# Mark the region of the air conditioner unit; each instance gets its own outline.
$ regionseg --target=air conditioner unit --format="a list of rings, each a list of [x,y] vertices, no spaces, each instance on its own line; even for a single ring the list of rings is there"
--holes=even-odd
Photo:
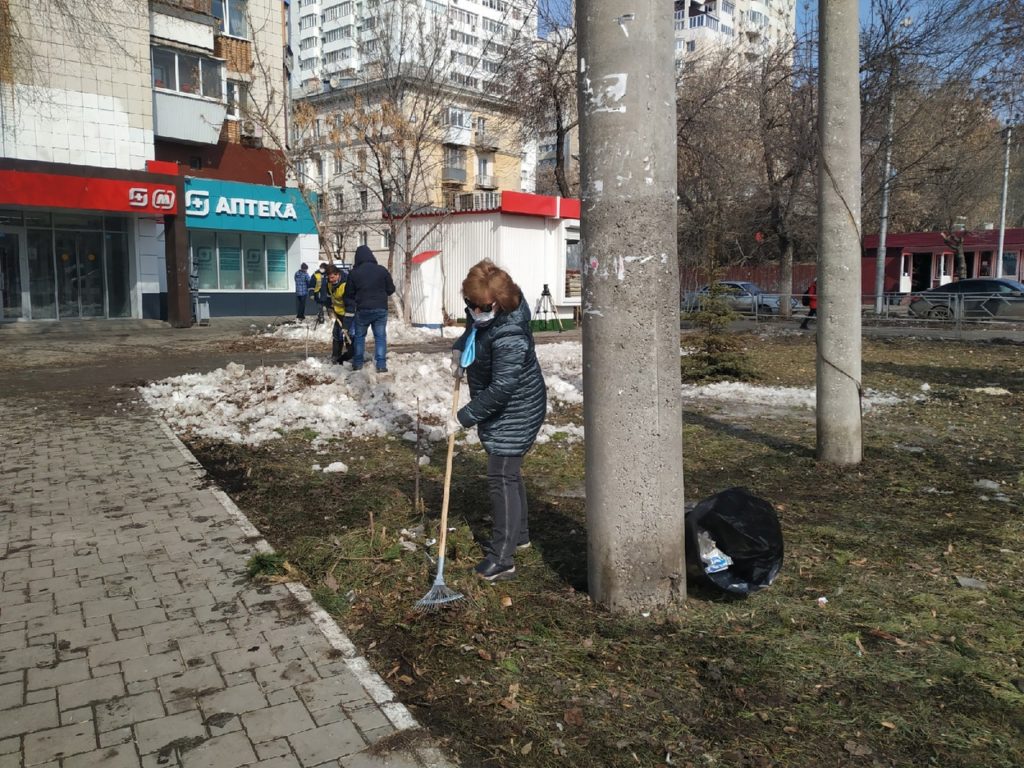
[[[246,119],[248,120],[243,120],[240,126],[240,132],[243,137],[256,138],[262,138],[262,127],[258,125],[252,120]]]

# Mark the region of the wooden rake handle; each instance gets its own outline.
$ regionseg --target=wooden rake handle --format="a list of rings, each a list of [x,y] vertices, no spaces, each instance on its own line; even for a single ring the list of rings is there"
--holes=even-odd
[[[448,436],[448,442],[440,526],[440,532],[438,554],[442,558],[446,555],[447,521],[450,497],[450,489],[453,466],[453,456],[456,436],[454,432]],[[459,395],[461,377],[456,377],[454,385],[450,418],[455,419],[458,411]]]

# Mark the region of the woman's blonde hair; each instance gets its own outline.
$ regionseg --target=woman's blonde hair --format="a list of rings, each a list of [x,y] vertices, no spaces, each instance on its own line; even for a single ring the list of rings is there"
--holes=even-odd
[[[489,260],[483,260],[472,267],[462,283],[462,293],[469,301],[478,306],[483,306],[494,303],[497,310],[508,312],[517,308],[521,299],[521,290],[508,273],[498,267]]]

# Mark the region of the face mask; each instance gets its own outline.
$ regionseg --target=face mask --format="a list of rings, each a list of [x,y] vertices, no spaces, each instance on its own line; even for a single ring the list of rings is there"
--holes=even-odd
[[[489,312],[479,312],[471,308],[470,313],[476,326],[479,327],[485,325],[494,319],[495,315],[495,311],[493,309]]]

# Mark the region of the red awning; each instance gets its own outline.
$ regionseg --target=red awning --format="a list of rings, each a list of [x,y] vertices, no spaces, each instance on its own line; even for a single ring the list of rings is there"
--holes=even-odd
[[[440,254],[441,250],[428,250],[415,255],[412,260],[412,264],[420,264]]]

